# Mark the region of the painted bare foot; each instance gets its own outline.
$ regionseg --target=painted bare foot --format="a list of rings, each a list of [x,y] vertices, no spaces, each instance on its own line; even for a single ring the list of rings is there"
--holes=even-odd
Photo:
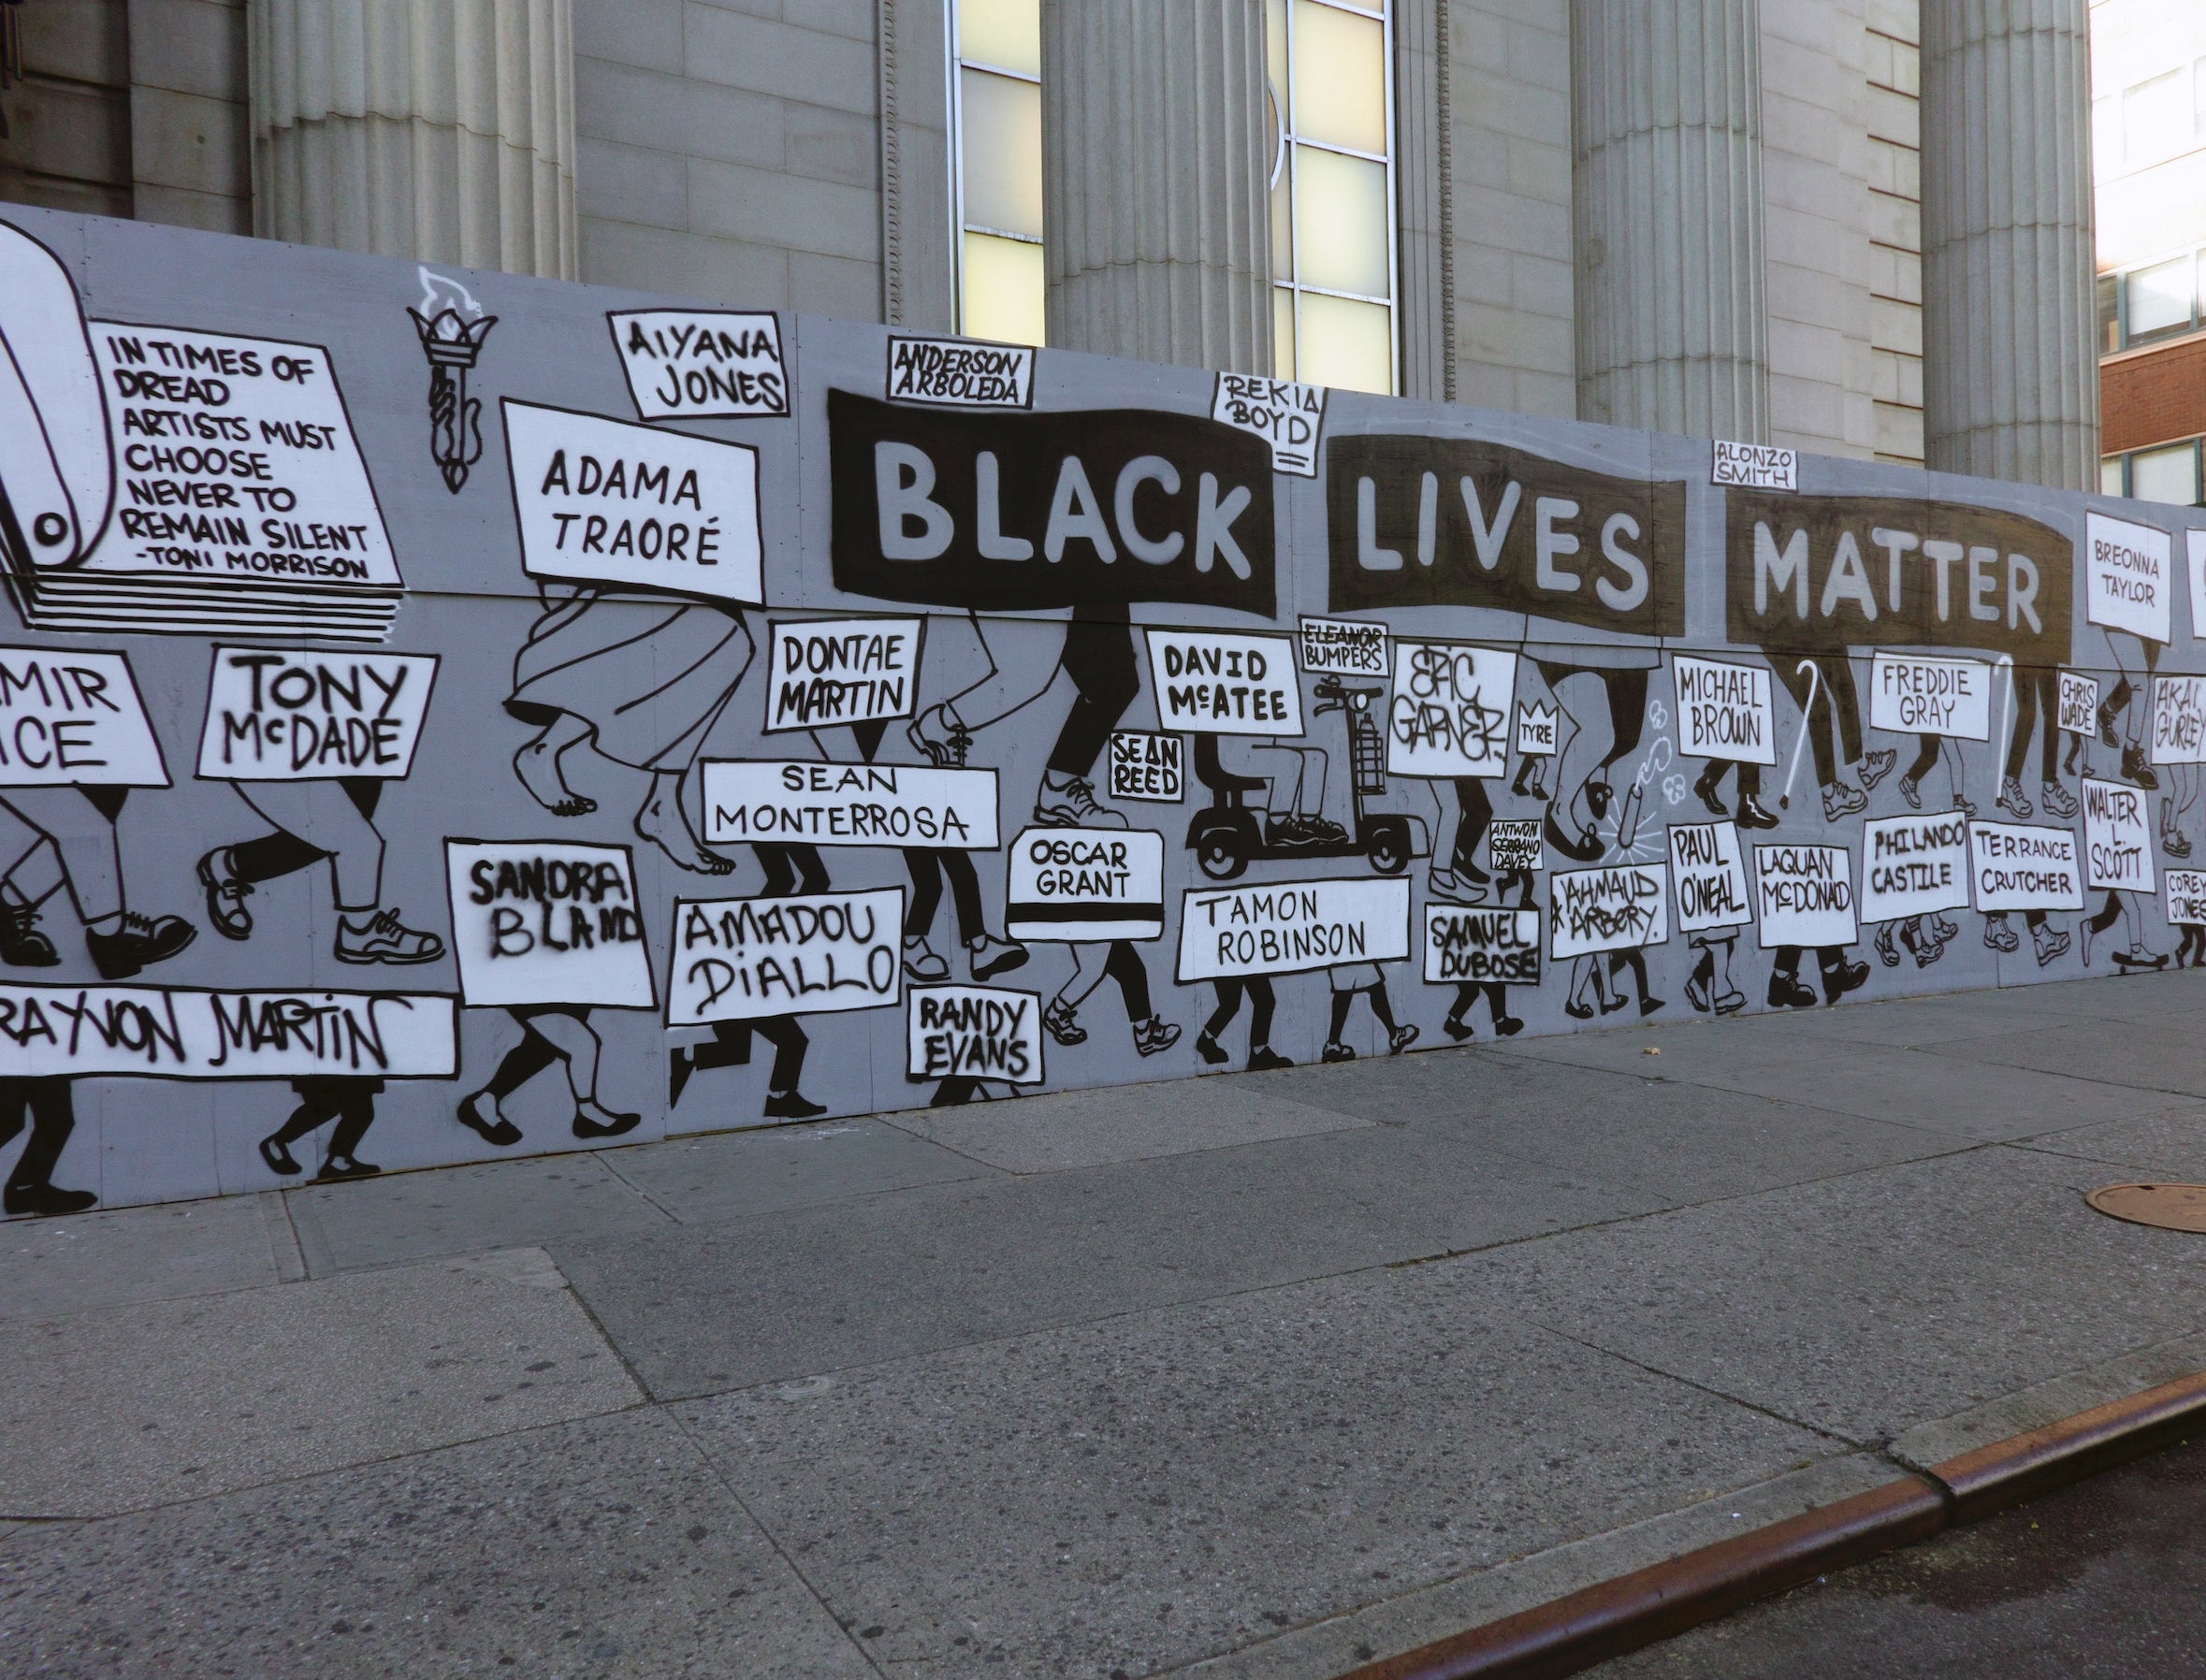
[[[704,850],[691,832],[678,802],[678,783],[655,779],[651,792],[635,815],[634,827],[639,836],[658,846],[677,866],[691,872],[713,876],[732,875],[736,866],[733,861]]]
[[[573,792],[563,782],[559,764],[558,750],[543,736],[523,746],[512,760],[518,779],[534,799],[553,815],[571,817],[587,815],[598,809],[595,800]]]

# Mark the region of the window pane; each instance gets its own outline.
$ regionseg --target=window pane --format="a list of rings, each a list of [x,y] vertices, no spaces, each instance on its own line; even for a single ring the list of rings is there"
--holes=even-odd
[[[2102,494],[2118,497],[2124,495],[2122,456],[2102,456],[2100,474],[2100,488]]]
[[[2187,328],[2191,323],[2195,266],[2192,258],[2187,256],[2131,273],[2127,278],[2127,323],[2130,339],[2171,329]]]
[[[1041,104],[1038,85],[966,68],[961,72],[964,177],[964,223],[1038,238],[1042,235]]]
[[[1270,232],[1272,257],[1272,277],[1279,281],[1290,281],[1296,276],[1293,257],[1292,174],[1290,169],[1283,167],[1270,194]]]
[[[1040,75],[1039,0],[957,0],[958,56],[1036,76]]]
[[[1294,0],[1293,104],[1291,122],[1297,136],[1377,153],[1388,152],[1385,115],[1386,70],[1384,27],[1375,20],[1348,13],[1313,0]]]
[[[1284,380],[1297,379],[1296,336],[1293,292],[1286,287],[1273,287],[1274,377]]]
[[[2118,307],[2120,282],[2118,276],[2103,274],[2098,277],[2097,287],[2100,350],[2102,354],[2121,350]]]
[[[1287,95],[1288,83],[1287,64],[1287,0],[1267,0],[1266,46],[1268,76],[1277,97],[1284,102]]]
[[[1042,246],[967,232],[964,238],[962,332],[970,337],[1037,345],[1043,344],[1045,335],[1045,270]]]
[[[2199,501],[2198,456],[2196,445],[2187,443],[2173,447],[2136,453],[2130,456],[2132,494],[2137,500],[2188,505]]]
[[[2109,180],[2122,172],[2124,166],[2119,98],[2109,94],[2095,101],[2092,108],[2092,133],[2094,179],[2097,181]]]
[[[1388,201],[1386,166],[1303,146],[1295,147],[1295,160],[1299,259],[1297,278],[1300,283],[1388,297]]]
[[[1393,390],[1393,361],[1389,309],[1306,292],[1300,297],[1300,326],[1297,345],[1298,377],[1307,383],[1386,394]]]
[[[2159,161],[2188,148],[2193,122],[2186,71],[2175,70],[2128,88],[2122,97],[2126,167],[2134,169]]]

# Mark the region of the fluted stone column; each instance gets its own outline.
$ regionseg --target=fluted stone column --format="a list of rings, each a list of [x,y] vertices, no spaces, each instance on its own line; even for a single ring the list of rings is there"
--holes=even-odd
[[[1042,0],[1043,131],[1048,336],[1051,344],[1158,361],[1268,374],[1273,366],[1269,258],[1269,169],[1263,0]]]
[[[265,237],[430,261],[572,279],[577,274],[571,0],[249,0],[255,231]]]
[[[2079,490],[2097,488],[2099,433],[2086,0],[1922,0],[1922,191],[1926,463],[1929,467]]]
[[[1572,10],[1573,170],[1576,282],[1575,334],[1579,414],[1587,420],[1752,442],[1766,441],[1768,426],[1767,321],[1761,155],[1759,7],[1755,0],[1574,0]]]

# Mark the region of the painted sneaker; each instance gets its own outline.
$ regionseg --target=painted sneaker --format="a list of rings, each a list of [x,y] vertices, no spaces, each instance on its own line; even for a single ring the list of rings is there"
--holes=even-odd
[[[1897,754],[1895,749],[1879,749],[1866,753],[1862,760],[1857,772],[1863,790],[1873,790],[1896,764]]]
[[[1419,1030],[1415,1024],[1401,1023],[1390,1032],[1388,1043],[1390,1055],[1401,1055],[1419,1037]]]
[[[1144,1058],[1163,1052],[1177,1043],[1183,1035],[1183,1028],[1177,1024],[1164,1021],[1160,1017],[1152,1015],[1148,1020],[1133,1024],[1133,1038],[1138,1053]]]
[[[1912,809],[1921,809],[1921,800],[1918,784],[1910,777],[1903,775],[1897,785],[1904,801]]]
[[[1073,1047],[1085,1042],[1088,1036],[1086,1030],[1077,1025],[1076,1010],[1060,998],[1052,998],[1043,1014],[1042,1024],[1054,1041],[1063,1046]]]
[[[443,939],[435,934],[405,927],[394,907],[378,911],[362,930],[354,928],[348,918],[341,914],[333,953],[338,961],[352,964],[380,963],[401,966],[435,962],[444,954]]]
[[[2034,806],[2025,794],[2018,776],[2003,777],[1996,802],[1996,805],[2021,819],[2028,819],[2033,814]]]
[[[1030,957],[1026,946],[1016,941],[984,933],[966,943],[971,976],[975,981],[984,981],[1024,965]]]
[[[2047,966],[2070,948],[2071,938],[2068,933],[2052,929],[2049,924],[2042,924],[2032,932],[2038,963],[2041,967]]]
[[[1052,788],[1046,779],[1039,788],[1034,812],[1035,823],[1043,826],[1105,828],[1126,828],[1127,819],[1123,814],[1100,804],[1095,798],[1093,784],[1084,777],[1073,777],[1060,787]]]
[[[1987,948],[2002,952],[2013,952],[2019,949],[2019,938],[2008,920],[2003,918],[1986,918],[1983,941]]]
[[[902,958],[904,972],[908,978],[921,983],[936,983],[948,980],[951,973],[949,963],[941,955],[934,951],[923,935],[904,938]]]
[[[2156,790],[2159,786],[2157,776],[2148,765],[2141,746],[2130,745],[2122,749],[2120,774],[2138,787],[2146,790]]]
[[[124,912],[120,927],[109,934],[86,928],[85,944],[102,978],[112,981],[132,978],[145,966],[178,954],[192,943],[197,931],[181,918],[171,915],[150,919],[137,912]]]
[[[1822,804],[1826,821],[1834,821],[1865,809],[1868,803],[1865,793],[1849,783],[1838,781],[1822,788]]]
[[[1886,967],[1898,967],[1900,961],[1900,955],[1894,944],[1891,923],[1880,924],[1873,941],[1873,949]]]
[[[2045,809],[2054,815],[2065,818],[2074,818],[2080,808],[2079,801],[2058,781],[2047,781],[2041,784],[2040,800]]]
[[[1356,1051],[1342,1041],[1331,1040],[1325,1044],[1321,1052],[1321,1061],[1326,1064],[1334,1064],[1351,1062],[1357,1059]]]

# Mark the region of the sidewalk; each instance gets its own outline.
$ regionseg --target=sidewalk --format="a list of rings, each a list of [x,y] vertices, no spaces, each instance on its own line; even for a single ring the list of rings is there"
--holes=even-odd
[[[2080,1193],[2114,1180],[2206,1177],[2206,978],[2192,972],[1618,1032],[647,1145],[0,1227],[0,1671],[12,1674],[1080,1675],[1315,1680],[1890,1480],[1897,1438],[1964,1440],[2206,1368],[2206,1241],[2104,1219]]]

